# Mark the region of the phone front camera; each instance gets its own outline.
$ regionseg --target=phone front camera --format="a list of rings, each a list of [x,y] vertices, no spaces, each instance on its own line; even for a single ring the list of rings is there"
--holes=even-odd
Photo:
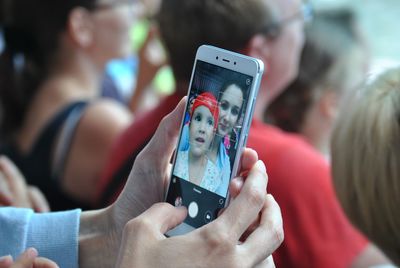
[[[216,60],[220,59],[218,58],[220,57],[216,56]]]
[[[234,62],[234,65],[236,65],[236,62]]]

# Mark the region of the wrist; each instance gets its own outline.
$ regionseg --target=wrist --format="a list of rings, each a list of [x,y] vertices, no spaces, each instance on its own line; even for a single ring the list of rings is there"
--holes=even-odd
[[[122,231],[115,224],[112,215],[113,206],[100,210],[82,212],[81,217],[79,235],[79,267],[114,267],[118,254],[122,233]]]

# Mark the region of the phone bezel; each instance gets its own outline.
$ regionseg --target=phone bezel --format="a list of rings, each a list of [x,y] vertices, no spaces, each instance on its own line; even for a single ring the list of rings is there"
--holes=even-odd
[[[243,129],[238,142],[238,149],[235,155],[235,162],[232,169],[231,179],[237,175],[237,171],[240,164],[240,156],[247,141],[248,134],[254,110],[256,98],[260,84],[262,75],[264,71],[264,65],[261,60],[223,49],[208,45],[203,45],[198,48],[194,62],[190,81],[187,93],[188,97],[191,90],[196,67],[198,60],[218,66],[253,77],[252,83],[247,101],[243,124]],[[192,231],[196,228],[184,222],[179,225],[167,233],[168,236],[180,235]],[[170,179],[166,193],[165,198],[166,199],[171,186],[172,170],[174,169],[171,169]],[[226,197],[225,208],[229,203],[229,190]],[[184,119],[182,119],[180,126],[180,130],[181,132],[184,124]],[[180,142],[181,137],[181,133],[180,131],[177,147]],[[173,160],[173,165],[175,164],[176,158],[176,153]]]

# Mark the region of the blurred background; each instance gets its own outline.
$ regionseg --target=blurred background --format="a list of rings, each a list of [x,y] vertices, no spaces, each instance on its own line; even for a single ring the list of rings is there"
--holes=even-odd
[[[324,9],[334,7],[343,6],[352,8],[358,16],[363,31],[369,44],[372,60],[372,68],[376,68],[376,65],[389,64],[395,62],[400,62],[400,32],[399,28],[400,20],[400,1],[396,0],[354,0],[350,1],[346,0],[313,0],[312,2],[316,9]]]
[[[350,8],[354,11],[358,19],[361,27],[360,31],[364,34],[370,53],[370,74],[376,74],[388,67],[400,64],[400,30],[398,29],[400,24],[400,0],[354,0],[350,1],[346,0],[310,0],[316,11],[334,8],[335,9],[343,7]],[[153,96],[156,99],[165,95],[171,94],[174,87],[174,83],[171,70],[165,65],[158,73],[153,81],[150,85],[151,90],[145,91],[148,96],[143,103],[146,106],[154,106],[157,102],[152,102]],[[111,63],[108,71],[113,74],[119,73],[119,75],[114,75],[115,79],[119,80],[119,87],[124,91],[125,97],[132,94],[131,89],[135,87],[135,78],[132,74],[137,67],[136,63],[132,64],[128,67],[133,69],[134,71],[123,72],[120,68],[120,62]],[[146,38],[147,32],[150,26],[147,20],[136,26],[132,31],[132,41],[137,51],[144,42]],[[160,58],[159,53],[154,51],[160,50],[157,44],[149,49],[151,49],[150,53],[156,54],[155,58]],[[157,0],[144,0],[144,2],[148,2],[153,6],[149,9],[155,9]]]

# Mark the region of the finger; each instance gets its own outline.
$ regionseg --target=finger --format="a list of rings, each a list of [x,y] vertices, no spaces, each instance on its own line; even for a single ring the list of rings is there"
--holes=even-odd
[[[142,48],[147,46],[154,38],[158,37],[158,30],[156,26],[154,25],[150,25],[145,39],[143,43]]]
[[[245,149],[242,154],[241,159],[241,167],[240,171],[241,171],[239,174],[244,171],[247,171],[251,169],[257,161],[258,159],[258,155],[256,151],[250,148],[245,148]]]
[[[7,256],[0,257],[0,268],[10,268],[10,267],[13,263],[13,259],[11,255],[7,255]]]
[[[142,44],[139,49],[138,54],[142,59],[145,54],[145,52],[150,42],[151,41],[152,41],[154,37],[154,33],[152,29],[154,27],[150,26],[146,36]]]
[[[137,219],[140,222],[151,223],[151,227],[157,232],[155,233],[159,235],[159,238],[164,238],[164,234],[175,227],[179,224],[183,222],[187,215],[187,210],[184,206],[180,207],[175,207],[167,203],[158,203],[155,204],[139,216]]]
[[[29,186],[28,191],[28,196],[33,209],[37,212],[49,212],[50,210],[49,204],[43,194],[37,187]]]
[[[3,206],[11,206],[13,201],[13,197],[12,193],[4,176],[0,170],[0,205]]]
[[[241,157],[241,166],[239,174],[240,174],[239,177],[234,178],[231,182],[230,185],[229,189],[231,197],[232,198],[236,198],[236,197],[239,193],[243,185],[244,181],[248,174],[248,172],[254,165],[256,163],[258,159],[258,155],[256,151],[250,148],[245,148]]]
[[[240,241],[245,241],[248,237],[252,233],[257,229],[260,224],[261,213],[260,211],[258,218],[254,221],[252,222],[248,228],[242,235],[240,238]]]
[[[257,161],[256,163],[250,171],[241,191],[235,200],[233,200],[223,214],[217,219],[215,224],[221,223],[221,225],[230,228],[230,236],[237,241],[253,221],[257,219],[259,213],[264,206],[267,182],[267,176],[265,166],[262,161]]]
[[[141,153],[140,152],[141,157],[137,157],[137,159],[145,158],[147,162],[145,155],[152,157],[153,165],[156,167],[161,167],[164,169],[168,164],[176,145],[178,137],[179,130],[185,107],[187,98],[185,96],[179,103],[175,109],[169,114],[163,118],[151,140]]]
[[[40,257],[39,257],[34,260],[33,268],[58,268],[59,266],[54,262],[46,258]]]
[[[12,267],[13,268],[31,268],[35,259],[38,255],[38,254],[37,250],[33,248],[29,248],[15,261]]]
[[[0,169],[3,173],[6,180],[10,188],[10,190],[14,195],[23,193],[26,189],[26,184],[25,180],[23,176],[19,170],[11,160],[5,156],[1,156],[0,159]]]
[[[244,182],[244,178],[242,177],[237,177],[233,179],[232,179],[230,183],[229,188],[230,197],[232,200],[236,198],[240,192],[243,186]]]
[[[267,195],[265,199],[265,204],[262,210],[260,224],[258,228],[254,231],[240,247],[243,249],[243,254],[251,254],[254,264],[259,263],[273,253],[279,246],[282,242],[284,238],[282,218],[280,207],[272,196],[273,195]]]

